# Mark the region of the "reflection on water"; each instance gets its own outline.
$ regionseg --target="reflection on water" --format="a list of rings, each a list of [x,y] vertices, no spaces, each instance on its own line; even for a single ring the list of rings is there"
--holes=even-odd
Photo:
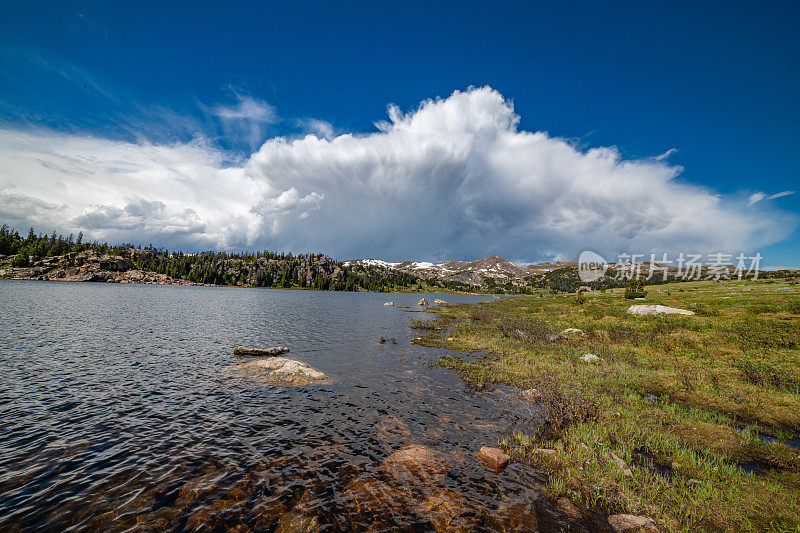
[[[549,530],[568,523],[542,495],[543,474],[514,463],[497,475],[473,458],[482,445],[494,445],[514,429],[529,424],[534,413],[512,394],[499,389],[477,392],[466,388],[453,373],[420,364],[434,356],[433,350],[411,345],[410,320],[424,315],[404,312],[400,305],[415,307],[420,295],[390,295],[397,307],[383,307],[387,295],[199,287],[0,281],[0,415],[4,424],[0,453],[0,529],[105,530],[181,530],[237,528],[242,531],[371,530]],[[249,386],[226,381],[219,370],[239,360],[232,352],[235,345],[261,347],[287,344],[292,356],[326,373],[332,379],[324,385],[288,388]],[[449,301],[480,301],[483,297],[447,296]],[[399,341],[379,343],[380,334]],[[571,523],[572,530],[590,526]]]

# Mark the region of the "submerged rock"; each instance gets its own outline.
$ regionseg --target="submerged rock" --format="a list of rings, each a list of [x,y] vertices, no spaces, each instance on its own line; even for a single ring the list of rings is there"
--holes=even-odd
[[[527,502],[515,500],[504,500],[495,512],[487,517],[487,526],[491,531],[506,532],[539,531],[538,519],[535,507],[532,502]]]
[[[630,314],[645,316],[649,315],[668,314],[695,315],[695,312],[687,310],[676,308],[660,305],[645,305],[637,304],[629,307],[626,312]]]
[[[227,367],[228,374],[238,374],[250,381],[266,385],[276,385],[293,386],[314,384],[323,382],[327,380],[327,376],[323,373],[302,362],[279,357],[263,357],[248,362]]]
[[[365,480],[357,478],[349,483],[345,488],[342,494],[345,515],[347,520],[347,529],[354,531],[372,531],[375,524],[388,524],[397,523],[397,518],[408,514],[411,500],[406,492],[378,480]]]
[[[608,521],[614,531],[620,533],[624,532],[644,530],[649,531],[657,531],[654,521],[650,517],[625,514],[619,514],[615,515],[609,516]]]
[[[267,356],[275,356],[284,354],[290,351],[288,347],[282,347],[258,348],[248,348],[237,346],[234,350],[235,355]]]
[[[508,464],[510,460],[510,456],[507,454],[496,448],[483,446],[479,451],[476,457],[488,467],[493,469],[498,472],[504,469]]]
[[[458,532],[472,532],[478,527],[480,516],[478,512],[470,506],[465,497],[449,489],[444,489],[443,491],[428,497],[416,508],[417,513],[431,523],[437,533]]]
[[[404,483],[411,485],[421,482],[425,484],[440,484],[449,470],[449,464],[443,454],[426,446],[420,445],[409,445],[393,453],[381,462],[381,466],[388,477],[397,482]]]
[[[317,517],[303,513],[295,512],[291,512],[282,516],[274,533],[314,533],[320,531],[321,528]]]

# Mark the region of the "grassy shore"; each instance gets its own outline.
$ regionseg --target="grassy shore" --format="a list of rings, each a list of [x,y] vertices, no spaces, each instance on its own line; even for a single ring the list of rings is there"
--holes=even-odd
[[[485,357],[440,357],[436,363],[457,370],[463,379],[474,384],[502,383],[517,386],[540,407],[545,424],[509,437],[502,445],[518,459],[549,471],[551,497],[568,497],[585,512],[626,513],[651,516],[661,529],[673,531],[719,530],[800,531],[800,453],[795,440],[800,432],[800,286],[793,280],[762,281],[696,282],[650,287],[646,301],[625,300],[621,289],[585,295],[585,303],[578,303],[574,294],[541,294],[486,303],[450,305],[443,311],[419,343],[467,352],[485,351]],[[696,311],[696,315],[633,316],[624,312],[631,304],[660,304]],[[554,341],[552,335],[568,328],[579,328],[585,334],[573,333]],[[591,365],[579,359],[586,352],[602,358]],[[611,453],[630,466],[627,475]]]

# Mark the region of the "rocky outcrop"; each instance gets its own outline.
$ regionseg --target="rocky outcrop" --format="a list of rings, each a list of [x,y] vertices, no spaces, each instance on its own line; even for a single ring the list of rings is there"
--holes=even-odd
[[[154,284],[165,285],[200,285],[184,280],[178,280],[164,274],[135,268],[135,264],[129,258],[116,255],[100,254],[91,249],[78,253],[72,253],[62,256],[45,258],[28,267],[4,269],[0,276],[15,279],[28,279],[58,281]]]
[[[263,357],[244,363],[226,367],[225,374],[231,377],[239,377],[249,382],[261,385],[298,386],[316,384],[327,381],[327,375],[299,361],[278,357]]]
[[[695,315],[695,312],[687,310],[676,308],[660,305],[647,305],[637,304],[629,307],[626,312],[629,314],[644,316],[653,315],[666,314]]]

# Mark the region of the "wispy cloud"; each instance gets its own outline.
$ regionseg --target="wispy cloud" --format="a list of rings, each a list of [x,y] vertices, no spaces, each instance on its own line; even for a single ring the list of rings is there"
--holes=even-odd
[[[781,192],[770,195],[762,192],[758,192],[753,194],[749,197],[749,205],[751,206],[761,201],[766,200],[773,200],[782,197],[788,196],[793,194],[796,191],[786,190]]]
[[[615,148],[582,149],[567,140],[518,129],[519,119],[510,101],[489,87],[459,91],[444,99],[427,100],[408,114],[390,105],[389,118],[370,134],[337,134],[322,123],[315,134],[299,138],[271,137],[253,154],[232,165],[229,154],[204,140],[160,144],[111,140],[47,130],[0,129],[0,193],[18,198],[20,208],[3,213],[17,228],[29,225],[23,202],[40,218],[40,231],[84,229],[91,238],[155,243],[175,248],[266,248],[299,251],[325,251],[341,258],[358,257],[441,259],[448,257],[468,258],[495,253],[522,261],[553,257],[573,257],[587,247],[609,256],[621,251],[746,250],[782,239],[796,227],[796,216],[764,204],[742,213],[735,199],[729,200],[709,190],[676,180],[682,169],[661,159],[625,160]],[[260,102],[238,98],[234,105],[212,107],[228,120],[254,120],[266,126],[275,112]]]
[[[653,158],[657,161],[662,161],[667,159],[672,155],[678,151],[676,148],[672,148],[659,155]]]

